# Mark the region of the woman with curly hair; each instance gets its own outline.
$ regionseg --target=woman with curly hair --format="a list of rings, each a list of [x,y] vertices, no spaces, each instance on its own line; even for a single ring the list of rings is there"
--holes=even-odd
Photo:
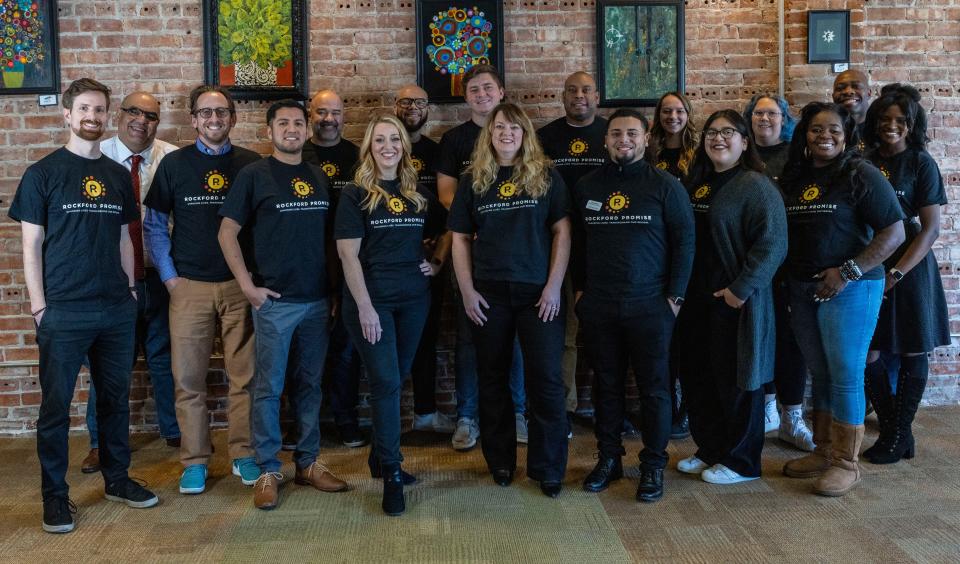
[[[789,229],[787,268],[790,288],[791,322],[806,363],[812,375],[814,452],[786,463],[783,473],[796,478],[818,477],[813,492],[827,496],[843,496],[860,481],[858,455],[864,432],[865,397],[863,381],[867,352],[876,324],[884,287],[883,263],[904,240],[903,216],[892,187],[876,167],[868,163],[851,143],[856,125],[849,111],[841,105],[815,102],[804,107],[790,149],[781,184],[784,191]]]
[[[914,457],[915,447],[911,424],[926,386],[929,370],[926,352],[951,343],[946,302],[937,261],[931,249],[939,234],[941,206],[948,204],[938,165],[926,151],[926,116],[917,90],[910,85],[893,84],[884,87],[879,98],[868,109],[864,129],[864,141],[868,148],[867,158],[891,181],[905,216],[906,240],[885,263],[885,296],[869,353],[865,376],[867,393],[876,411],[880,427],[880,438],[862,454],[874,464],[887,464]],[[895,371],[895,392],[886,373]]]
[[[472,322],[478,362],[480,429],[484,457],[496,483],[506,487],[512,482],[516,466],[516,430],[509,385],[514,337],[518,335],[525,365],[530,410],[527,476],[539,482],[544,495],[557,498],[561,490],[567,461],[567,423],[561,361],[564,338],[564,319],[561,286],[570,255],[570,231],[568,194],[561,178],[543,152],[530,119],[516,104],[502,103],[493,110],[476,143],[469,166],[460,181],[450,212],[448,226],[453,233],[453,262],[467,316]]]

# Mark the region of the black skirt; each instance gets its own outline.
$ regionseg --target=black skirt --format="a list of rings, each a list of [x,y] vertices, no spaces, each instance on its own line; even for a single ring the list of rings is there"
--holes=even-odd
[[[951,344],[948,312],[938,264],[933,252],[929,253],[886,294],[882,304],[876,329],[870,349],[899,354],[931,352],[936,347]],[[918,224],[905,222],[907,239],[886,263],[886,269],[892,268],[909,246],[918,233]]]

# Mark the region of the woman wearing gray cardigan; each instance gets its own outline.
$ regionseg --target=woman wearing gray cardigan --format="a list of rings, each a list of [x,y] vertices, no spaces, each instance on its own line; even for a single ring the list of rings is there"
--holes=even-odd
[[[721,110],[711,115],[706,122],[687,185],[696,221],[696,255],[686,301],[680,312],[678,322],[681,382],[689,411],[691,432],[698,447],[696,454],[677,463],[681,472],[700,475],[704,481],[717,484],[731,484],[758,478],[764,434],[763,385],[772,378],[775,343],[775,323],[771,280],[786,255],[787,235],[785,211],[780,192],[763,173],[763,164],[749,139],[747,122],[734,110]]]

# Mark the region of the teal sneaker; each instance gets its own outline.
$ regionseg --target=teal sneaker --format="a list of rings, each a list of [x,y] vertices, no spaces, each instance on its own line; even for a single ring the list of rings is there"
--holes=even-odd
[[[179,483],[179,490],[181,494],[198,494],[204,492],[205,488],[205,483],[207,476],[207,466],[204,464],[194,464],[186,467],[181,475]]]
[[[252,486],[255,484],[261,473],[259,467],[256,463],[254,457],[246,457],[234,459],[232,465],[232,471],[233,475],[240,477],[243,485]]]

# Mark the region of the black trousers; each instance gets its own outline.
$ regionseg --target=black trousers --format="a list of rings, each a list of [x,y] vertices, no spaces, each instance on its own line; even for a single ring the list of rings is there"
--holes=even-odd
[[[525,362],[525,385],[528,401],[528,419],[527,476],[538,481],[563,481],[568,455],[568,425],[565,408],[565,390],[562,373],[562,354],[564,339],[564,307],[551,322],[544,322],[537,317],[538,309],[535,305],[542,291],[542,285],[502,282],[476,281],[474,286],[490,306],[485,312],[487,319],[483,326],[473,325],[472,330],[477,353],[479,389],[479,423],[484,457],[490,470],[516,468],[516,434],[514,408],[509,383],[515,337],[519,338],[520,346]]]
[[[790,322],[789,301],[789,292],[785,282],[774,280],[774,298],[776,333],[775,381],[764,385],[764,393],[770,394],[776,393],[782,405],[802,405],[807,379],[807,371],[805,363]]]
[[[594,373],[593,400],[595,411],[595,433],[600,453],[605,457],[618,458],[626,454],[620,437],[625,413],[625,387],[628,364],[632,365],[641,407],[643,448],[639,455],[641,464],[654,468],[664,468],[668,460],[666,449],[670,437],[672,414],[669,365],[669,352],[675,317],[665,298],[659,296],[649,299],[613,301],[592,299],[586,294],[576,306],[583,334],[585,350]]]
[[[68,435],[70,424],[70,408],[78,372],[85,359],[89,359],[91,379],[97,391],[97,419],[101,471],[106,485],[126,478],[130,462],[129,435],[129,395],[131,368],[134,361],[137,302],[131,295],[117,303],[107,305],[95,311],[74,311],[48,305],[37,331],[39,354],[39,379],[42,395],[37,425],[37,449],[40,462],[42,495],[44,500],[67,496],[69,489],[65,477],[68,466]]]
[[[436,388],[437,357],[436,350],[437,341],[440,331],[441,318],[444,290],[448,286],[449,274],[445,269],[430,279],[431,302],[421,337],[414,358],[411,370],[414,400],[414,413],[418,415],[427,415],[437,411],[435,394]]]
[[[763,405],[763,387],[750,391],[741,389],[737,384],[737,342],[739,311],[726,305],[722,299],[688,299],[681,309],[678,322],[682,390],[688,408],[691,433],[698,447],[696,456],[709,465],[720,463],[745,477],[759,477],[761,470],[761,455],[764,437]]]

